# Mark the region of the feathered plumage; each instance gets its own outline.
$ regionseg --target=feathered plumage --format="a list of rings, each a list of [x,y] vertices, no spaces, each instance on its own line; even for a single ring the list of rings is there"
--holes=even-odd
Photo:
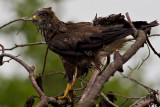
[[[76,72],[75,68],[77,68],[77,77],[81,76],[83,73],[87,72],[91,68],[100,68],[101,64],[101,60],[100,62],[101,57],[105,57],[110,55],[111,54],[117,49],[123,48],[122,47],[126,41],[125,37],[134,33],[127,21],[126,21],[124,16],[120,14],[116,15],[111,15],[108,17],[98,17],[97,19],[97,14],[93,22],[81,22],[77,23],[69,22],[65,23],[65,22],[59,20],[55,15],[51,8],[43,8],[38,10],[33,14],[33,22],[37,27],[37,28],[41,30],[43,35],[50,50],[51,50],[59,55],[62,60],[65,70],[66,74],[68,78],[68,82],[72,82],[74,73]],[[138,30],[143,30],[147,33],[149,33],[151,28],[158,25],[159,24],[155,21],[153,22],[148,24],[147,22],[143,21],[136,21],[138,22],[133,22],[133,23]]]

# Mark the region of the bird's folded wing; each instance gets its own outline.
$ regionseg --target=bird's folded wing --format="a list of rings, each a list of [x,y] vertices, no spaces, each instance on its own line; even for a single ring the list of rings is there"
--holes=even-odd
[[[101,32],[97,33],[92,33],[94,34],[88,35],[86,37],[85,33],[83,32],[81,33],[84,33],[84,35],[78,36],[77,37],[73,36],[68,36],[64,38],[53,40],[55,41],[51,43],[52,45],[51,51],[52,50],[57,53],[63,55],[80,56],[85,54],[84,51],[89,50],[94,50],[101,47],[103,44],[107,45],[111,43],[116,40],[120,39],[133,34],[133,30],[131,28],[127,23],[126,25],[117,27],[111,27],[107,28]],[[157,21],[154,21],[150,23],[143,22],[139,21],[141,22],[133,22],[133,23],[138,30],[143,30],[147,33],[149,33],[151,28],[158,25]]]

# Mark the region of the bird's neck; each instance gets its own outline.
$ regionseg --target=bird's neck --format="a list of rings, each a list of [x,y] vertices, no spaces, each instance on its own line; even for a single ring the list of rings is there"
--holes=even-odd
[[[58,32],[59,34],[59,32],[63,25],[63,22],[59,20],[55,15],[52,19],[53,20],[48,21],[45,26],[41,28],[42,35],[45,37],[46,43],[50,38],[54,37]]]

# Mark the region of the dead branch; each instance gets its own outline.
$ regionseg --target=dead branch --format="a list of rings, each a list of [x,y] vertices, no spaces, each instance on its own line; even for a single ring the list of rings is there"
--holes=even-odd
[[[147,42],[154,53],[160,58],[160,54],[156,51],[150,42],[150,40],[148,38],[147,36],[147,40],[146,38]]]
[[[64,76],[65,72],[54,72],[49,74],[44,75],[40,75],[40,77],[46,77],[58,74],[63,74]]]
[[[7,50],[12,50],[19,47],[24,47],[29,46],[40,45],[47,44],[44,42],[37,42],[33,43],[30,43],[17,45],[16,43],[15,46],[14,46],[10,48],[4,48],[4,50],[9,51]],[[1,49],[0,51],[2,51]]]
[[[3,63],[3,56],[0,56],[0,65],[4,64]],[[2,49],[2,55],[4,52],[4,47],[1,43],[0,46]]]
[[[160,36],[160,34],[151,34],[153,35],[149,35],[148,37]]]
[[[47,47],[44,59],[43,70],[42,71],[42,75],[43,75],[45,70],[47,57],[48,53],[48,47]]]
[[[133,107],[141,101],[145,99],[146,97],[147,96],[139,98],[136,102],[135,102],[131,105],[129,106],[132,107]]]
[[[86,87],[82,96],[80,100],[79,101],[79,102],[83,102],[83,101],[87,96],[93,85],[97,76],[99,72],[98,70],[95,70],[92,75],[91,79],[90,80],[87,84],[87,87]]]
[[[149,50],[148,56],[144,59],[142,59],[142,61],[138,68],[138,70],[139,70],[145,61],[149,58],[150,54],[150,49],[148,44],[147,43],[148,52]]]
[[[153,102],[155,101],[152,99],[148,99],[146,100],[142,103],[139,104],[135,107],[144,107],[148,105]]]
[[[35,106],[38,107],[43,107],[47,104],[48,106],[48,103],[56,104],[61,105],[62,104],[66,104],[67,102],[67,100],[63,99],[65,100],[57,100],[57,99],[53,97],[49,97],[45,95],[38,85],[34,77],[34,68],[35,70],[34,66],[31,67],[28,65],[23,61],[15,56],[11,55],[12,54],[3,53],[1,55],[0,53],[0,57],[8,57],[14,60],[20,64],[28,71],[30,80],[31,80],[32,85],[35,89],[39,95],[41,99],[41,101]]]
[[[3,61],[3,64],[7,62],[9,63],[12,59],[10,57],[10,59]],[[20,55],[21,54],[17,55],[14,57],[19,57]]]
[[[1,26],[0,25],[0,29],[1,29],[6,26],[14,22],[19,21],[32,21],[32,18],[24,17],[23,18],[19,18],[11,21]]]
[[[5,50],[3,45],[1,43],[0,45],[2,53],[4,53],[4,49]]]
[[[33,86],[41,97],[45,97],[45,95],[39,87],[36,82],[34,78],[34,68],[35,70],[34,66],[31,67],[26,64],[26,63],[15,56],[11,55],[12,54],[2,53],[0,56],[4,56],[3,57],[5,56],[15,60],[16,61],[20,64],[28,71],[29,75],[31,81]]]
[[[142,98],[140,97],[128,97],[121,95],[120,95],[116,93],[108,93],[108,95],[114,95],[125,99],[129,99],[136,100]],[[146,97],[146,96],[145,95],[145,97]]]
[[[121,73],[121,75],[125,78],[126,78],[135,83],[143,87],[149,91],[150,92],[156,92],[158,94],[156,91],[151,88],[148,87],[134,79],[130,77],[128,77],[124,75]]]
[[[101,91],[100,95],[110,104],[114,107],[118,107],[118,106],[109,100],[108,97],[106,97]]]
[[[128,12],[127,11],[126,16],[131,27],[136,35],[137,35],[137,31],[138,32],[136,28],[134,26],[132,22]]]

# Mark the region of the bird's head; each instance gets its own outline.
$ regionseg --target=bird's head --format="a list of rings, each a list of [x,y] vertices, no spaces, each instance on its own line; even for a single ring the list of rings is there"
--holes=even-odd
[[[39,28],[43,27],[47,25],[53,21],[51,20],[53,20],[55,15],[54,14],[54,13],[51,8],[51,7],[47,8],[42,8],[36,11],[35,12],[32,17],[32,22]]]

